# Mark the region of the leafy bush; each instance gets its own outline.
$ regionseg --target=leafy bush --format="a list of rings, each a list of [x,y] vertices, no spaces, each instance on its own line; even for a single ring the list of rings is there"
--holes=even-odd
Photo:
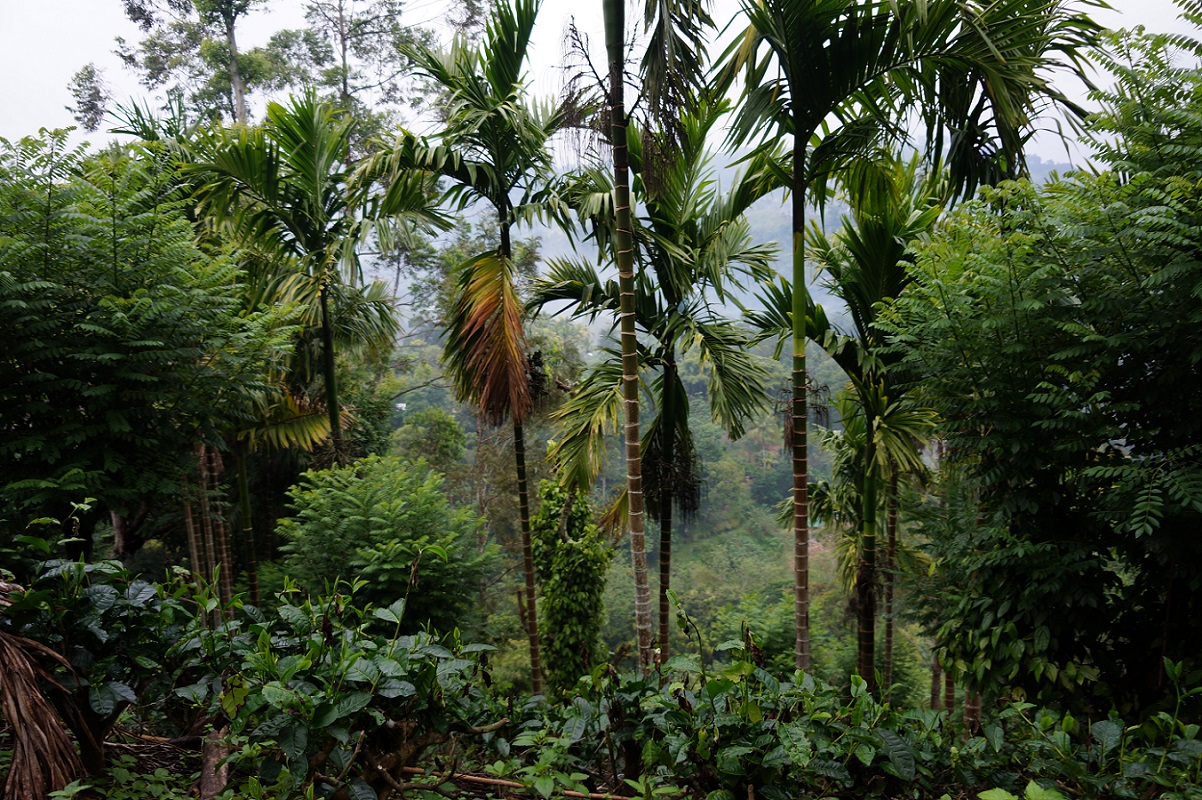
[[[442,492],[442,476],[429,468],[424,461],[408,462],[389,457],[370,457],[347,466],[303,473],[300,483],[289,491],[290,505],[297,516],[279,521],[278,533],[289,542],[283,548],[286,571],[306,590],[317,594],[340,579],[364,581],[359,597],[385,607],[400,597],[409,598],[404,628],[411,633],[427,623],[445,631],[464,624],[473,603],[482,571],[493,555],[490,549],[479,550],[475,534],[481,524],[470,509],[453,509]]]
[[[495,722],[494,707],[479,695],[478,665],[472,654],[493,648],[483,645],[441,644],[428,634],[400,635],[405,607],[404,599],[374,610],[354,597],[362,582],[350,586],[337,584],[329,597],[308,598],[289,586],[270,620],[253,607],[235,605],[233,616],[216,629],[198,628],[178,647],[195,681],[174,691],[214,720],[228,721],[230,760],[240,774],[236,796],[294,797],[313,787],[322,797],[342,789],[352,797],[373,797],[408,781],[404,769],[416,765],[429,748],[447,741],[457,731],[470,734],[476,721]],[[390,634],[373,633],[382,624]]]
[[[128,707],[136,706],[143,727],[169,733],[173,726],[170,716],[181,709],[171,703],[170,688],[174,673],[169,654],[170,647],[194,621],[195,612],[182,601],[186,591],[181,583],[163,587],[131,575],[119,562],[109,561],[91,563],[54,559],[41,563],[42,573],[25,592],[13,594],[2,624],[14,633],[43,644],[62,658],[45,663],[57,684],[46,692],[75,737],[87,772],[97,775],[104,767],[104,739]],[[28,541],[50,554],[51,544],[31,537]]]

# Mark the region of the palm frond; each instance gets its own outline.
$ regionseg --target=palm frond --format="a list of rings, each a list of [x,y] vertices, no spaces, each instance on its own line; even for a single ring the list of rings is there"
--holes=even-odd
[[[512,261],[495,254],[483,254],[461,265],[458,283],[458,296],[450,314],[443,358],[458,396],[475,404],[485,420],[496,425],[508,417],[520,425],[529,413],[531,402],[527,376],[522,304],[514,286]]]
[[[622,396],[622,373],[619,353],[606,349],[608,357],[589,370],[576,387],[567,401],[554,415],[559,425],[559,435],[550,448],[549,457],[556,465],[561,481],[585,491],[590,491],[596,476],[604,465],[606,433],[616,429],[623,415]]]

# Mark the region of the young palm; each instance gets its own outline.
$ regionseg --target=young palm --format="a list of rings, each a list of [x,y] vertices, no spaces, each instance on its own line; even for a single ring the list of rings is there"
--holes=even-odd
[[[445,53],[414,44],[405,51],[419,69],[445,92],[445,130],[431,142],[404,131],[393,147],[368,166],[370,171],[391,175],[411,169],[425,170],[451,180],[448,195],[461,209],[483,199],[497,214],[500,234],[498,250],[476,256],[462,265],[445,343],[444,360],[459,396],[476,404],[484,421],[496,425],[509,418],[513,424],[533,690],[541,694],[541,673],[523,427],[531,409],[522,307],[515,285],[511,230],[515,223],[547,214],[552,197],[549,140],[566,122],[562,108],[527,103],[524,72],[528,47],[539,5],[537,0],[517,0],[512,4],[501,2],[494,9],[478,46],[459,34]]]
[[[764,158],[757,158],[728,194],[717,193],[705,144],[707,136],[726,109],[717,105],[681,119],[676,157],[658,164],[655,192],[649,190],[644,172],[646,150],[668,151],[645,141],[654,136],[630,129],[630,156],[635,175],[633,187],[642,212],[634,219],[635,258],[641,269],[634,283],[633,309],[637,328],[644,333],[646,344],[639,344],[640,369],[657,373],[649,383],[656,411],[640,440],[640,453],[649,515],[660,524],[659,636],[660,658],[667,656],[671,616],[669,602],[673,509],[688,513],[696,509],[700,486],[689,420],[689,397],[678,372],[678,358],[696,344],[703,364],[709,368],[709,399],[714,417],[735,439],[742,434],[746,419],[760,409],[765,396],[763,369],[747,354],[747,336],[710,307],[711,300],[727,301],[727,288],[744,276],[763,277],[769,273],[773,250],[752,244],[743,212],[773,186],[764,173]],[[560,415],[566,433],[556,445],[556,459],[577,466],[566,474],[587,488],[592,484],[601,432],[615,416],[622,372],[612,361],[590,375]],[[621,312],[620,288],[612,281],[603,281],[590,263],[557,261],[537,287],[531,306],[570,300],[572,314],[590,317]],[[596,236],[609,251],[615,242],[612,195],[602,175],[594,175],[596,182],[581,200],[580,214],[601,224]],[[626,491],[615,508],[627,508],[631,497]]]
[[[841,178],[853,203],[853,214],[843,217],[841,230],[828,237],[817,224],[811,226],[808,238],[809,252],[826,278],[826,286],[846,304],[853,323],[850,332],[829,332],[822,343],[847,374],[855,409],[873,435],[862,437],[859,480],[863,505],[857,551],[858,669],[871,688],[875,688],[875,625],[877,574],[877,522],[883,485],[892,501],[899,472],[920,465],[915,451],[918,439],[933,420],[933,415],[908,401],[890,368],[900,357],[876,322],[886,305],[900,296],[911,280],[907,247],[930,233],[942,210],[940,200],[945,190],[939,176],[925,176],[919,156],[905,162],[887,155],[850,165]],[[895,523],[888,526],[890,554],[896,549],[896,514],[893,502],[886,502],[886,514]]]
[[[311,93],[283,104],[269,103],[265,122],[257,128],[214,129],[199,136],[193,146],[193,161],[184,169],[197,183],[196,193],[203,211],[217,223],[228,225],[238,239],[252,244],[281,270],[265,284],[284,282],[289,292],[314,300],[311,307],[320,335],[320,363],[335,459],[342,458],[341,411],[335,371],[335,325],[332,299],[345,285],[357,289],[361,280],[357,248],[376,225],[364,186],[353,183],[351,165],[346,162],[353,123]],[[434,220],[421,181],[409,175],[399,177],[390,189],[392,214],[407,213]]]
[[[808,520],[805,364],[807,309],[812,306],[806,286],[804,241],[806,193],[840,172],[850,158],[878,148],[880,141],[901,139],[911,122],[921,123],[936,159],[946,149],[955,189],[964,193],[980,183],[1022,171],[1022,148],[1041,103],[1052,102],[1076,109],[1048,83],[1051,69],[1068,65],[1080,72],[1077,52],[1092,44],[1098,26],[1060,0],[1000,0],[982,5],[951,0],[743,0],[749,25],[724,56],[723,83],[742,75],[746,83],[733,135],[738,141],[791,136],[792,281],[778,289],[790,298],[793,363],[793,509],[797,667],[809,668]]]

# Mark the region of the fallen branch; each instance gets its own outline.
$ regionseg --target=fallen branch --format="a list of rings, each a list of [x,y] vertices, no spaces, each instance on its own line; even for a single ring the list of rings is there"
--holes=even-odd
[[[429,775],[447,780],[458,780],[479,784],[532,791],[531,787],[514,781],[466,774],[457,774],[434,772],[429,772],[417,767],[404,767],[404,773],[418,775]],[[606,793],[583,793],[570,790],[564,790],[558,793],[563,796],[583,800],[630,800],[629,796]]]

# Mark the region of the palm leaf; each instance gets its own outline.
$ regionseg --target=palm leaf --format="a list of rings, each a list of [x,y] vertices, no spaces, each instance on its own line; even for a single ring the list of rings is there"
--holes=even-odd
[[[517,425],[523,423],[531,407],[525,351],[525,339],[522,322],[523,308],[514,286],[512,261],[494,254],[485,254],[470,260],[461,266],[457,297],[448,322],[448,333],[444,349],[444,360],[458,396],[475,404],[485,420],[496,425],[510,416]]]

